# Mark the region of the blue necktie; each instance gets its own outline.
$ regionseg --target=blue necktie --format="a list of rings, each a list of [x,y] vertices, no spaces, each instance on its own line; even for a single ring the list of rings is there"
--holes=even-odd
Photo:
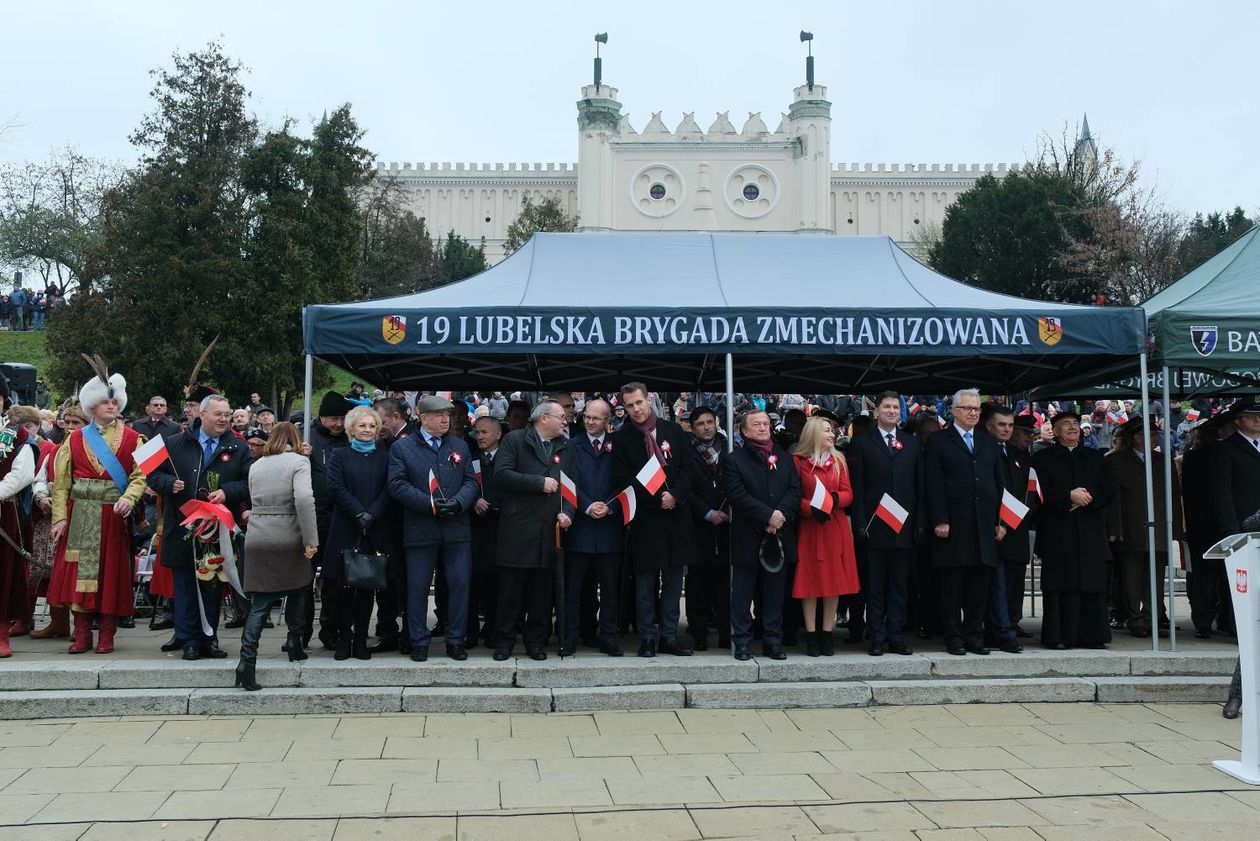
[[[215,447],[215,441],[212,439],[207,439],[204,444],[203,467],[209,464],[212,458]]]
[[[433,450],[436,452],[440,449],[441,443],[441,439],[436,437],[430,437],[430,444]]]
[[[969,452],[974,452],[974,444],[972,434],[971,432],[966,432],[964,435],[964,439]]]

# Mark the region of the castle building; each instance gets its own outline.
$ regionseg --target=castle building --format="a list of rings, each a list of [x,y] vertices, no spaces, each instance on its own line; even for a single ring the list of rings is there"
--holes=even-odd
[[[671,130],[656,111],[639,132],[622,112],[617,89],[598,82],[582,88],[577,107],[577,163],[452,164],[378,163],[378,177],[395,178],[408,194],[412,211],[425,219],[435,238],[451,230],[474,243],[483,242],[491,264],[502,258],[504,238],[524,199],[556,198],[567,213],[579,216],[579,230],[657,230],[785,232],[843,235],[887,235],[914,254],[923,231],[942,225],[947,207],[985,173],[1001,177],[1016,167],[1005,164],[837,164],[832,162],[831,106],[825,85],[807,84],[796,88],[787,109],[772,131],[760,113],[750,113],[738,130],[724,111],[704,130],[690,111]]]

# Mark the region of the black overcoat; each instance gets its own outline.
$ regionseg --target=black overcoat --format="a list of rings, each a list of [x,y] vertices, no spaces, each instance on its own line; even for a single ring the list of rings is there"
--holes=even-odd
[[[995,568],[998,560],[995,531],[999,521],[999,510],[1004,487],[1000,467],[1000,452],[996,442],[991,436],[977,431],[973,432],[974,450],[969,452],[962,436],[952,424],[929,438],[925,449],[924,464],[925,495],[928,513],[927,529],[946,523],[951,529],[947,539],[932,537],[934,565],[938,567],[961,567],[979,564]]]
[[[1201,550],[1209,547],[1223,536],[1218,532],[1218,524],[1213,501],[1213,450],[1221,445],[1220,441],[1212,441],[1204,445],[1187,450],[1182,457],[1181,483],[1187,538],[1195,548],[1196,555]]]
[[[1149,551],[1145,463],[1133,448],[1109,452],[1104,459],[1107,476],[1112,489],[1112,500],[1107,510],[1107,526],[1108,538],[1117,538],[1112,545],[1114,549],[1145,552]],[[1167,526],[1165,520],[1166,504],[1164,460],[1162,453],[1152,451],[1152,461],[1156,539],[1156,552],[1167,552]],[[1172,475],[1174,540],[1183,539],[1180,478],[1174,468]]]
[[[899,450],[891,448],[877,428],[852,440],[845,452],[854,498],[850,511],[855,532],[868,528],[867,546],[874,549],[913,549],[915,527],[921,525],[921,510],[923,471],[922,448],[918,438],[898,429],[895,440],[902,446]],[[884,494],[888,494],[911,514],[899,534],[873,515]]]
[[[389,493],[388,484],[389,452],[379,445],[371,452],[357,452],[351,446],[333,450],[326,469],[328,489],[333,502],[333,510],[321,565],[321,577],[332,580],[343,580],[343,553],[345,549],[360,546],[365,552],[378,551],[388,555],[394,547],[397,528],[398,506]],[[360,543],[361,529],[355,517],[364,512],[372,514],[374,521]],[[403,560],[390,556],[391,566]]]
[[[677,425],[659,418],[655,423],[658,445],[669,450],[665,467],[667,482],[656,494],[650,495],[634,478],[647,462],[649,452],[640,431],[629,421],[612,436],[614,462],[613,487],[619,491],[632,486],[636,497],[636,515],[627,530],[627,547],[636,573],[668,569],[681,569],[694,560],[696,545],[690,505],[694,478],[693,455],[689,438]],[[661,509],[661,495],[667,491],[676,499],[675,507],[670,510]]]
[[[729,536],[731,564],[737,566],[760,563],[760,548],[773,512],[779,511],[785,516],[785,524],[778,532],[782,542],[785,563],[795,563],[797,559],[795,520],[799,510],[802,491],[800,476],[789,453],[776,445],[771,455],[776,459],[773,469],[748,443],[723,457],[721,463],[721,482],[723,491],[730,504],[732,515]]]
[[[1212,488],[1217,527],[1217,539],[1242,532],[1242,521],[1260,510],[1260,452],[1242,433],[1237,433],[1221,441],[1212,450]]]
[[[180,524],[186,517],[178,510],[187,501],[197,498],[205,499],[208,493],[210,473],[217,476],[218,488],[225,492],[225,503],[236,517],[249,505],[249,490],[248,477],[251,461],[246,444],[229,430],[217,439],[216,447],[208,464],[203,466],[204,453],[196,432],[183,432],[164,440],[170,457],[148,476],[148,486],[162,496],[164,501],[163,528],[160,557],[162,565],[169,567],[190,567],[193,562],[191,541],[186,538],[187,529]],[[184,490],[178,493],[172,491],[176,475],[185,482]]]
[[[487,458],[486,454],[479,452],[473,457],[479,459],[481,466],[481,495],[490,507],[485,513],[480,515],[473,510],[470,516],[472,543],[473,572],[488,573],[494,569],[498,546],[499,527],[501,514],[502,498],[496,474],[496,461]]]
[[[1112,499],[1112,489],[1107,479],[1103,453],[1080,445],[1072,450],[1056,443],[1034,455],[1032,465],[1038,474],[1044,497],[1036,525],[1036,547],[1042,562],[1042,589],[1064,592],[1106,592],[1108,588],[1107,563],[1111,557],[1106,534],[1106,510]],[[1071,510],[1070,492],[1077,487],[1084,487],[1094,499],[1087,507]]]
[[[551,457],[546,456],[540,437],[532,424],[522,429],[509,432],[501,441],[495,459],[495,478],[501,498],[501,504],[496,563],[498,567],[521,568],[549,568],[554,564],[555,530],[558,514],[563,510],[572,517],[574,508],[563,501],[560,491],[551,494],[543,493],[544,479],[549,477],[559,481],[562,469],[568,474],[572,472],[568,442],[563,436],[553,440]]]
[[[705,519],[709,511],[717,510],[730,514],[730,508],[721,486],[720,463],[726,456],[724,439],[720,436],[713,442],[721,446],[722,453],[716,465],[709,464],[704,455],[693,449],[693,464],[694,470],[693,491],[689,506],[693,516],[697,546],[695,563],[699,565],[728,564],[730,559],[729,540],[729,525],[714,525]]]
[[[1006,457],[1001,457],[1001,445],[999,444],[1000,465],[1005,488],[1015,497],[1029,507],[1029,511],[1017,530],[1008,530],[1003,540],[998,543],[998,556],[1003,562],[1028,564],[1031,554],[1030,529],[1035,521],[1040,504],[1037,492],[1028,492],[1028,486],[1032,457],[1028,450],[1015,447],[1008,443]]]

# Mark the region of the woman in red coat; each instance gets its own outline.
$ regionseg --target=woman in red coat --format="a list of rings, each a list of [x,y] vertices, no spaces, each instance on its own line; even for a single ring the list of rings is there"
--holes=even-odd
[[[815,417],[807,421],[794,452],[794,463],[801,477],[802,489],[797,535],[798,559],[792,596],[801,599],[807,638],[807,656],[833,655],[833,634],[839,597],[860,591],[853,537],[845,510],[854,500],[845,458],[835,447],[835,435],[831,425],[825,418]],[[822,629],[816,629],[817,606],[819,598],[823,600]]]

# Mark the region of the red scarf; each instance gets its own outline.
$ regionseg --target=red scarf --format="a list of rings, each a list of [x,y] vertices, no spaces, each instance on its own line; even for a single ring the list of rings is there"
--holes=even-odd
[[[644,438],[645,446],[648,452],[654,455],[662,466],[666,466],[668,462],[656,439],[655,433],[657,425],[657,419],[654,413],[650,413],[647,420],[641,423],[631,419],[631,422]]]
[[[764,461],[768,462],[774,448],[774,444],[773,437],[765,442],[759,442],[749,439],[745,439],[750,448],[758,454]]]

